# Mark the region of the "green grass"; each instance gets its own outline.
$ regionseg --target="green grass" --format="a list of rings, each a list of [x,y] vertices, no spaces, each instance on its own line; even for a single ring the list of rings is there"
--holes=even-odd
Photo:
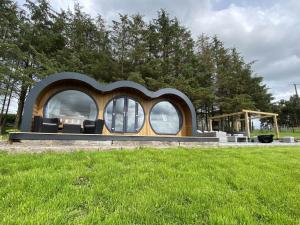
[[[9,133],[12,132],[16,132],[20,130],[13,128],[9,127],[5,127],[4,130],[3,134],[0,133],[0,141],[7,141],[9,136]]]
[[[150,149],[97,152],[53,153],[31,154],[14,154],[0,153],[0,224],[125,224],[233,224],[300,224],[300,148],[266,148],[191,149],[180,149],[156,150]]]
[[[280,131],[280,137],[289,136],[295,137],[295,138],[299,140],[300,138],[300,129],[298,128],[299,129],[295,129],[294,133],[292,130],[284,131]],[[274,134],[275,136],[275,132],[272,130],[270,131],[256,130],[251,132],[251,136],[255,136],[263,134]]]
[[[9,137],[9,134],[7,133],[3,133],[5,134],[0,134],[0,141],[8,141]]]

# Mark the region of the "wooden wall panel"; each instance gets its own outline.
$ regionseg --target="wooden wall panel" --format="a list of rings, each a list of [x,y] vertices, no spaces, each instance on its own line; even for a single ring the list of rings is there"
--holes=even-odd
[[[191,136],[192,134],[192,126],[191,115],[187,106],[181,101],[177,99],[172,99],[171,96],[162,97],[155,99],[150,99],[138,92],[138,93],[132,90],[115,90],[110,93],[102,93],[91,88],[91,87],[76,83],[70,83],[66,85],[65,83],[59,83],[49,87],[43,92],[36,103],[33,112],[33,116],[38,115],[43,116],[44,105],[45,105],[49,98],[51,98],[54,94],[64,90],[73,89],[77,90],[82,91],[93,97],[96,102],[98,106],[98,118],[103,120],[104,109],[107,103],[114,97],[125,95],[129,96],[137,100],[141,104],[144,109],[145,115],[145,120],[144,125],[141,130],[137,133],[125,133],[130,135],[151,136],[158,136],[152,129],[149,122],[149,116],[151,108],[159,101],[164,100],[169,100],[173,104],[181,111],[182,115],[182,128],[176,136]],[[121,133],[111,133],[104,125],[103,134],[121,135]],[[163,135],[166,136],[174,136],[176,135]]]

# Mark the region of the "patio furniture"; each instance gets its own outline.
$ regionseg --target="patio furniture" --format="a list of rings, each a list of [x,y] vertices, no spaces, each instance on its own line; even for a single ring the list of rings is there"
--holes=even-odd
[[[295,137],[287,136],[286,136],[282,138],[281,137],[280,142],[287,143],[294,143],[295,141]]]
[[[231,137],[232,136],[236,136],[241,137],[247,136],[246,132],[238,132],[234,131],[236,132],[230,132]]]
[[[259,141],[257,136],[253,136],[255,137],[251,137],[249,140],[249,142],[256,143],[260,142]]]
[[[236,142],[234,143],[241,142],[248,142],[248,137],[246,136],[228,136],[227,138],[228,142]]]
[[[94,121],[92,120],[84,120],[83,123],[83,131],[84,133],[93,134],[102,134],[104,123],[104,121],[100,119]]]
[[[79,124],[63,124],[63,127],[62,132],[65,133],[80,133],[81,131],[81,125]]]
[[[258,135],[257,137],[259,142],[262,143],[272,143],[273,141],[273,139],[274,135]]]
[[[36,116],[34,117],[33,132],[54,133],[57,133],[58,131],[59,123],[59,119],[57,118],[44,118],[40,116]]]
[[[202,137],[214,137],[219,138],[219,142],[227,142],[227,133],[225,132],[219,131],[215,131],[209,132],[205,131],[202,133],[198,133],[197,136]]]

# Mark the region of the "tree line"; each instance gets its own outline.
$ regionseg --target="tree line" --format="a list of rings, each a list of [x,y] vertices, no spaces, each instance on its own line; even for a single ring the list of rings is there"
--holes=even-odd
[[[253,62],[246,62],[236,48],[227,48],[221,40],[216,36],[211,37],[205,34],[193,39],[191,31],[179,23],[178,18],[173,18],[164,10],[159,10],[156,18],[146,21],[140,14],[130,15],[119,14],[119,19],[107,24],[101,16],[94,17],[84,12],[78,4],[74,6],[73,10],[66,10],[55,11],[46,0],[39,0],[35,3],[29,0],[21,7],[11,0],[0,0],[0,98],[1,102],[0,123],[3,127],[7,113],[10,107],[12,98],[18,99],[17,113],[15,127],[19,126],[26,96],[34,83],[46,76],[55,72],[68,71],[78,72],[86,74],[101,82],[107,83],[119,80],[131,80],[146,86],[149,90],[157,90],[164,87],[171,87],[181,90],[190,98],[196,109],[200,119],[205,120],[212,115],[238,111],[244,108],[265,111],[270,110],[272,97],[266,86],[262,83],[263,79],[252,70]]]
[[[281,100],[277,102],[272,105],[273,110],[279,114],[279,123],[281,127],[290,128],[294,129],[296,127],[300,128],[300,101],[299,96],[296,94],[292,96],[287,100]]]

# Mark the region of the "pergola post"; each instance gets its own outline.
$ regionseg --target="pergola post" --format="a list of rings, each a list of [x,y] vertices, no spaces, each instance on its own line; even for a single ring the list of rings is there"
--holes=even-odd
[[[239,131],[240,116],[241,115],[236,115],[238,116],[234,116],[233,125],[234,131]]]
[[[275,114],[273,118],[274,120],[274,126],[276,139],[279,139],[280,138],[278,125],[277,121],[277,117]]]
[[[245,129],[247,137],[250,138],[250,131],[249,120],[249,116],[248,112],[245,112]]]
[[[212,119],[209,119],[208,122],[208,128],[211,133],[212,131]]]

